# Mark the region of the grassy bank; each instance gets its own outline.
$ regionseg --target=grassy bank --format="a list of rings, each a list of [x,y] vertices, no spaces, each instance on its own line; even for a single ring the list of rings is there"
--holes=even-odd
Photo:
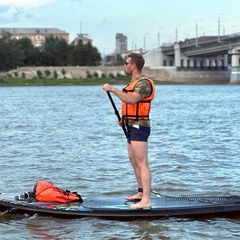
[[[76,79],[65,79],[67,78],[62,79],[58,79],[38,78],[31,79],[19,78],[14,78],[4,77],[6,78],[1,77],[0,80],[0,86],[54,86],[75,85],[101,85],[105,83],[116,84],[123,84],[123,85],[128,83],[130,79],[126,76],[125,76],[114,79],[106,78],[96,78]]]
[[[117,85],[125,85],[129,83],[130,79],[128,76],[120,76],[122,77],[110,78],[95,78],[75,79],[65,79],[67,78],[60,79],[40,78],[27,79],[25,78],[0,77],[0,86],[4,87],[5,86],[65,86],[70,85],[68,86],[81,85],[101,85],[105,83],[107,83]],[[169,82],[165,81],[157,81],[156,84],[174,84]]]

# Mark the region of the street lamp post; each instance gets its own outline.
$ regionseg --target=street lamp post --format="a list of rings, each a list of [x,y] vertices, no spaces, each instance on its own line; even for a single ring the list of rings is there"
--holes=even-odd
[[[223,36],[225,36],[225,26],[223,25],[221,25],[223,29]]]
[[[160,30],[164,29],[162,27],[158,32],[158,47],[160,47]]]
[[[198,22],[203,20],[201,19],[200,19],[196,21],[196,47],[198,47]]]
[[[179,23],[176,27],[175,37],[176,39],[176,44],[178,40],[178,26],[182,25],[180,24]]]
[[[146,35],[149,33],[145,33],[147,34],[144,34],[144,52],[146,49]]]
[[[221,25],[220,22],[220,18],[223,14],[224,16],[224,13],[220,13],[222,14],[219,14],[218,19],[218,40],[219,44],[221,40],[220,37],[220,29]]]

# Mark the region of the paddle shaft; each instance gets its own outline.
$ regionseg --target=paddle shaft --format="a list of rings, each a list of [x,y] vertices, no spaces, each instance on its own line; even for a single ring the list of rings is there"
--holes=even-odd
[[[121,121],[121,118],[119,113],[117,109],[110,93],[110,92],[107,91],[108,96],[112,105],[114,109],[114,111],[118,119],[118,121]],[[128,136],[126,128],[124,124],[122,124],[122,128],[125,135],[128,140]]]

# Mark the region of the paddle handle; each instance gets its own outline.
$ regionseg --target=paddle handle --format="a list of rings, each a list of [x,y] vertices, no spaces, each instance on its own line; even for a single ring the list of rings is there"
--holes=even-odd
[[[107,91],[107,94],[113,107],[116,117],[117,115],[118,121],[121,121],[121,118],[119,112],[116,107],[111,95],[110,92]],[[128,135],[127,130],[124,124],[122,124],[122,128],[125,135],[128,140]]]

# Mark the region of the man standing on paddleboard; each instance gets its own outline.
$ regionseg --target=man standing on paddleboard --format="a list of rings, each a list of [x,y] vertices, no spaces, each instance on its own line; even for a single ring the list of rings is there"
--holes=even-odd
[[[142,71],[145,61],[141,54],[134,53],[130,53],[127,58],[124,66],[124,70],[127,75],[131,77],[131,81],[122,91],[107,83],[102,86],[104,91],[114,93],[122,102],[122,119],[118,122],[121,126],[125,125],[127,129],[128,147],[128,156],[134,170],[138,185],[138,192],[134,195],[127,198],[128,201],[140,201],[130,206],[131,209],[151,208],[152,207],[150,196],[151,188],[151,174],[148,162],[148,138],[150,134],[150,121],[149,117],[151,106],[151,102],[154,98],[155,92],[155,87],[153,81],[146,77],[142,76]]]

